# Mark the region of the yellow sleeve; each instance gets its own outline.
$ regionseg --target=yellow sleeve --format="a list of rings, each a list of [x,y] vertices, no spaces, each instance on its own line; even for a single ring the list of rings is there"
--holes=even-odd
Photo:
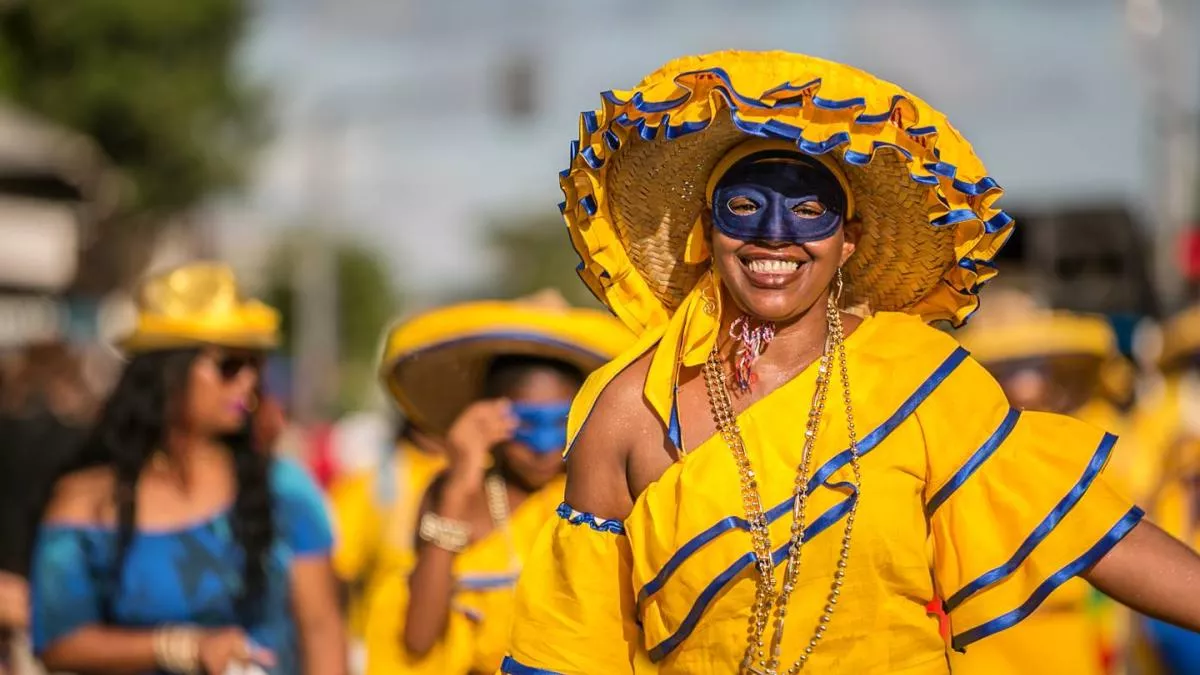
[[[634,598],[631,580],[631,551],[621,523],[572,510],[565,502],[558,509],[558,518],[547,525],[526,562],[519,581],[510,651],[499,671],[505,675],[629,675],[645,670],[638,664],[649,663],[640,644],[640,632],[634,620]]]
[[[334,523],[335,543],[333,562],[335,571],[342,580],[348,582],[365,582],[365,577],[377,554],[380,543],[382,519],[374,498],[377,473],[370,471],[364,471],[350,476],[335,483],[330,490],[330,498]]]
[[[1143,514],[1103,476],[1117,437],[1070,417],[1010,409],[998,385],[980,365],[969,358],[946,380],[917,413],[927,451],[926,511],[933,542],[933,569],[938,591],[951,622],[954,648],[962,651],[970,644],[1012,626],[1027,617],[1066,581],[1088,570],[1140,521]]]

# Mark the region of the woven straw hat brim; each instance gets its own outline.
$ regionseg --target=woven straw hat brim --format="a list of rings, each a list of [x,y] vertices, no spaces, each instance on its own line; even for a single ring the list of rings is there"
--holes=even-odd
[[[1011,233],[1012,219],[992,205],[1003,193],[969,146],[942,114],[899,87],[847,66],[786,52],[724,52],[672,61],[630,91],[606,92],[600,110],[582,114],[579,141],[572,144],[570,166],[559,175],[566,202],[560,205],[580,259],[579,276],[628,326],[639,332],[667,321],[708,265],[683,263],[686,241],[697,219],[709,217],[704,190],[714,166],[732,147],[752,137],[784,139],[808,154],[831,156],[841,165],[853,189],[858,221],[858,249],[846,266],[848,304],[869,311],[904,311],[930,320],[945,319],[960,324],[977,306],[976,291],[996,273],[991,261]]]
[[[632,343],[633,336],[620,322],[605,313],[581,309],[553,310],[502,302],[479,302],[452,306],[421,315],[397,326],[387,335],[379,376],[406,416],[424,430],[437,434],[444,434],[462,411],[482,395],[487,368],[496,357],[506,355],[534,356],[559,361],[573,366],[586,376],[612,359]]]

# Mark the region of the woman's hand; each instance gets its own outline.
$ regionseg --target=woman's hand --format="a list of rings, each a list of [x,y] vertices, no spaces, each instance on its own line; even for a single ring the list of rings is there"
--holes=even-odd
[[[512,414],[510,402],[504,398],[476,402],[462,412],[452,426],[447,435],[449,454],[449,467],[447,479],[447,489],[454,491],[472,492],[480,488],[487,468],[491,449],[498,443],[511,439],[519,423]]]
[[[251,662],[267,668],[274,666],[275,658],[274,653],[265,648],[255,645],[242,630],[235,628],[224,628],[205,632],[200,639],[199,648],[200,663],[204,672],[210,675],[224,675],[232,664]]]

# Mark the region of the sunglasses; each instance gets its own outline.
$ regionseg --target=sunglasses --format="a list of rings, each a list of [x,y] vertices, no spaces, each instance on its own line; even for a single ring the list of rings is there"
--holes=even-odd
[[[235,379],[246,369],[261,370],[263,360],[261,356],[253,353],[226,353],[216,355],[214,360],[221,378],[223,382],[229,382]]]

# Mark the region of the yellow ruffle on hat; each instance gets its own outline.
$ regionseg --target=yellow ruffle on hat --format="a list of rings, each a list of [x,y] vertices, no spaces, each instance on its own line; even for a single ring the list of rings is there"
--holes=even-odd
[[[1012,220],[993,205],[1002,193],[968,144],[939,111],[899,87],[845,65],[793,53],[728,51],[673,60],[630,90],[605,92],[601,109],[582,114],[579,140],[572,145],[570,165],[559,177],[566,200],[561,206],[574,245],[582,259],[578,275],[625,323],[638,333],[664,325],[698,287],[713,282],[705,244],[710,210],[705,190],[720,162],[747,140],[803,151],[828,163],[850,188],[858,234],[857,250],[846,266],[846,304],[863,312],[904,311],[932,320],[962,321],[977,307],[976,290],[996,273],[990,262],[1011,232]]]
[[[526,355],[556,360],[572,365],[586,375],[615,357],[631,344],[634,336],[620,321],[600,311],[572,308],[554,291],[545,291],[526,298],[510,301],[484,301],[459,304],[427,312],[396,325],[386,333],[379,376],[406,416],[420,427],[433,433],[444,433],[467,406],[482,394],[487,367],[498,355]]]
[[[132,332],[118,343],[123,352],[132,353],[207,345],[252,349],[272,349],[279,343],[279,315],[274,309],[256,300],[242,298],[232,269],[224,264],[213,262],[195,262],[149,278],[142,284],[136,300],[137,309],[136,324]]]

